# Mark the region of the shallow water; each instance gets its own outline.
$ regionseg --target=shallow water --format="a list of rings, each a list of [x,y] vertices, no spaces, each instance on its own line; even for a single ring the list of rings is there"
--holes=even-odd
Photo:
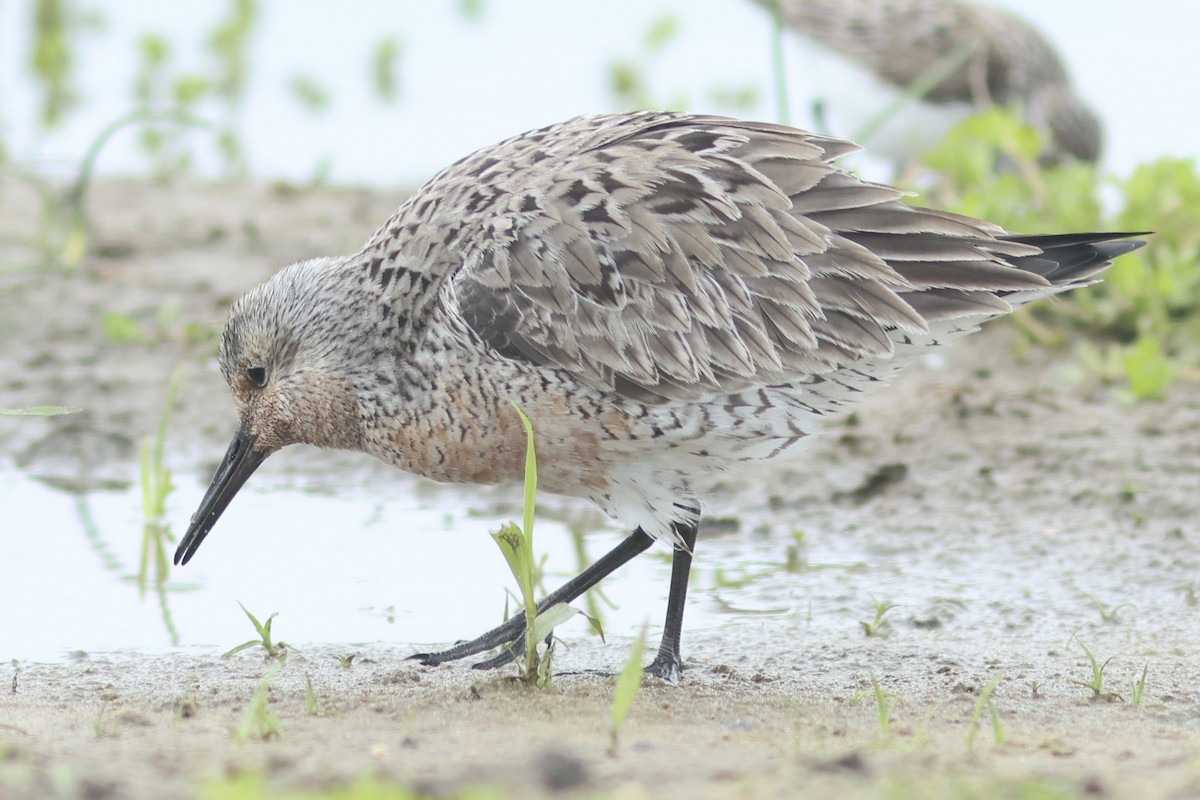
[[[423,485],[399,474],[348,478],[332,473],[315,482],[265,473],[244,488],[189,566],[172,567],[164,598],[180,647],[225,650],[255,635],[236,603],[241,602],[261,619],[276,611],[274,638],[297,645],[384,642],[419,647],[472,636],[500,621],[512,578],[487,534],[508,517],[476,510],[469,490],[420,491]],[[955,629],[1000,628],[1018,619],[1026,627],[1047,610],[1091,616],[1074,579],[1063,580],[1061,560],[1037,558],[1039,532],[1002,531],[1003,519],[975,524],[964,519],[952,540],[928,530],[890,537],[883,519],[877,531],[856,528],[860,515],[850,509],[833,531],[812,530],[799,512],[720,519],[701,536],[685,621],[690,636],[708,630],[733,653],[753,647],[759,639],[796,638],[798,649],[863,639],[859,623],[871,620],[876,602],[893,605],[884,628],[937,629],[953,618]],[[167,652],[175,648],[153,585],[142,599],[135,579],[142,543],[140,488],[73,494],[17,471],[0,472],[0,506],[14,510],[0,573],[0,608],[6,609],[2,657],[33,661],[56,660],[77,651]],[[664,612],[669,569],[666,547],[658,546],[603,582],[602,620],[606,633],[627,638],[647,622],[655,632]],[[535,549],[546,558],[545,588],[552,588],[580,569],[575,533],[553,517],[554,503],[535,525]],[[184,475],[169,500],[167,518],[179,532],[204,493],[203,478]],[[614,525],[580,537],[590,561],[616,543],[620,534]],[[582,617],[558,631],[568,642],[590,635]],[[1143,592],[1137,602],[1144,612],[1152,597]]]
[[[276,611],[275,638],[297,643],[386,641],[437,643],[475,634],[500,621],[512,579],[500,553],[486,534],[503,520],[482,519],[448,506],[422,502],[396,485],[344,485],[335,478],[319,492],[246,487],[190,565],[171,568],[165,600],[182,646],[231,647],[254,633],[236,603],[240,601],[261,619]],[[153,585],[142,600],[135,582],[142,544],[140,488],[73,495],[17,472],[0,473],[0,506],[17,510],[9,522],[8,546],[0,570],[0,607],[8,610],[3,643],[6,656],[37,660],[51,659],[79,649],[165,651],[173,646]],[[664,562],[646,557],[604,585],[622,606],[605,612],[605,624],[618,631],[640,624],[646,608],[656,608],[668,574]],[[555,585],[576,568],[574,538],[563,524],[539,520],[535,530],[537,552],[546,554],[547,585]],[[200,481],[185,479],[170,497],[168,517],[179,531],[204,493]],[[612,534],[588,537],[585,543],[593,558],[617,540]]]
[[[6,609],[2,657],[36,661],[54,660],[78,651],[135,651],[153,653],[192,647],[228,649],[255,634],[236,603],[241,602],[261,620],[277,611],[274,638],[295,644],[385,642],[414,645],[446,643],[477,634],[502,619],[506,589],[515,586],[499,551],[486,535],[507,518],[473,509],[470,491],[438,490],[433,499],[421,499],[420,484],[404,475],[341,479],[334,472],[315,486],[297,487],[295,479],[260,475],[242,491],[189,565],[171,568],[164,594],[166,614],[152,579],[143,598],[136,579],[143,540],[139,485],[111,491],[73,492],[16,471],[0,472],[0,506],[10,509],[6,553],[0,565],[0,608]],[[849,574],[868,572],[866,555],[832,536],[805,543],[794,556],[800,569],[787,570],[789,536],[739,531],[701,537],[686,618],[687,631],[714,630],[739,619],[750,623],[762,617],[791,617],[821,629],[853,624],[840,617],[867,610],[840,606],[841,584]],[[606,634],[633,636],[644,622],[656,630],[664,612],[669,570],[668,550],[658,545],[603,582],[590,610],[599,609]],[[578,541],[590,562],[616,543],[621,534],[615,526],[581,535],[544,514],[535,525],[535,551],[546,559],[544,588],[553,588],[580,569]],[[167,518],[177,536],[204,492],[201,476],[183,476],[168,500]],[[590,635],[582,617],[558,629],[567,640]],[[876,563],[876,578],[896,571]],[[740,520],[723,520],[724,529],[741,527]]]

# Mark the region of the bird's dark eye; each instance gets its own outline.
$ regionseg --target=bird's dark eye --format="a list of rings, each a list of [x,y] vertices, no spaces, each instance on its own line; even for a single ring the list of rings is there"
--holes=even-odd
[[[266,382],[266,371],[264,367],[249,367],[246,373],[249,380],[256,386],[260,388],[264,387]]]

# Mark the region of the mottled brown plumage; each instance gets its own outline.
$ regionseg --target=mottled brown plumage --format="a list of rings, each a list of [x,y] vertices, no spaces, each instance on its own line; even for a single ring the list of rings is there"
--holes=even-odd
[[[774,125],[713,117],[646,112],[579,118],[515,137],[454,163],[415,193],[357,254],[293,264],[236,302],[222,338],[220,360],[242,423],[176,556],[188,561],[240,485],[269,454],[294,442],[361,450],[414,473],[445,481],[493,483],[520,479],[526,438],[513,403],[533,420],[542,489],[591,499],[636,531],[624,544],[547,601],[569,600],[658,538],[676,545],[667,630],[653,671],[672,680],[679,672],[678,628],[701,503],[691,487],[697,477],[739,461],[770,457],[815,431],[822,418],[847,406],[917,355],[1025,302],[1090,281],[1110,258],[1138,246],[1110,234],[1013,238],[989,223],[903,204],[898,190],[862,181],[834,166],[833,159],[854,149],[848,142]],[[428,663],[474,654],[522,635],[516,620],[470,643],[422,658]]]

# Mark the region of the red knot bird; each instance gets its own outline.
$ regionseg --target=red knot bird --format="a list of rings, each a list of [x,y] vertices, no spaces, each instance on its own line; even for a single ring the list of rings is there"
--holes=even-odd
[[[1029,301],[1092,282],[1113,258],[1141,245],[1119,233],[1014,236],[987,222],[904,204],[898,189],[864,181],[833,164],[855,144],[774,124],[671,113],[640,113],[581,117],[519,135],[462,159],[425,183],[355,255],[302,261],[281,271],[234,303],[220,343],[220,363],[241,423],[174,557],[177,564],[190,560],[238,490],[267,456],[292,443],[362,451],[410,472],[447,482],[496,483],[522,479],[526,435],[514,403],[533,423],[541,489],[592,500],[633,532],[614,549],[544,600],[542,606],[571,601],[659,539],[674,547],[664,633],[650,672],[672,681],[681,675],[680,631],[702,503],[693,488],[698,478],[731,465],[775,456],[813,433],[822,419],[845,409],[917,356]],[[414,657],[429,665],[476,655],[524,637],[522,615],[473,640]],[[523,649],[517,645],[476,666],[496,666]]]
[[[758,4],[778,13],[783,24],[806,38],[873,72],[880,80],[904,90],[943,71],[945,75],[926,90],[921,100],[937,106],[954,105],[978,110],[997,105],[1011,108],[1043,135],[1043,157],[1053,162],[1067,157],[1089,162],[1098,161],[1102,144],[1102,129],[1096,114],[1076,95],[1064,64],[1053,47],[1035,27],[1013,13],[988,4],[966,0],[755,0]]]

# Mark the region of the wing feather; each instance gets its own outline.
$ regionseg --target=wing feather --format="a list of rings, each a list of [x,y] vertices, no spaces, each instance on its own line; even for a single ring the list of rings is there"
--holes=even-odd
[[[689,402],[759,386],[796,382],[868,359],[891,357],[896,342],[929,330],[929,321],[972,315],[987,318],[1009,308],[998,293],[1046,287],[1046,280],[1007,261],[1037,255],[1038,247],[1003,236],[1001,229],[965,217],[903,205],[899,190],[866,182],[835,167],[833,159],[857,148],[848,142],[779,126],[708,117],[645,112],[632,115],[583,118],[517,137],[461,162],[444,181],[487,183],[461,190],[460,213],[442,223],[473,228],[453,239],[457,263],[443,300],[485,345],[506,356],[565,371],[593,387],[649,402]],[[485,188],[492,205],[469,201]],[[489,161],[487,171],[472,170],[473,159]]]

